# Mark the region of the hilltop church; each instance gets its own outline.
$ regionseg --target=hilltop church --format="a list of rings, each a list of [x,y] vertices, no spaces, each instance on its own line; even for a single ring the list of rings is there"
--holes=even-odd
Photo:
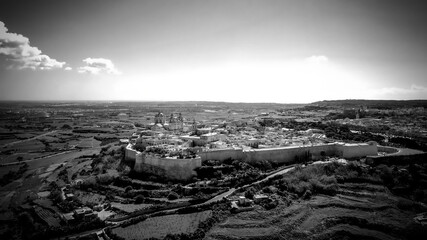
[[[150,124],[151,126],[151,130],[156,131],[162,131],[166,130],[173,131],[182,131],[184,127],[184,123],[185,119],[183,118],[181,113],[177,114],[179,115],[177,116],[172,113],[171,114],[168,122],[166,122],[166,118],[164,114],[160,112],[156,114],[154,119],[154,123]]]

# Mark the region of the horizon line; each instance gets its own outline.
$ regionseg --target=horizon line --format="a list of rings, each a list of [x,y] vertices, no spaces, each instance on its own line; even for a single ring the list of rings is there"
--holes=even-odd
[[[123,102],[131,102],[135,103],[140,102],[145,102],[149,103],[154,102],[173,102],[190,103],[194,102],[209,103],[229,103],[252,104],[271,104],[304,105],[320,102],[346,101],[408,101],[406,102],[413,101],[427,101],[427,99],[334,99],[332,100],[321,100],[312,102],[300,103],[292,103],[270,102],[246,102],[220,101],[198,100],[0,100],[0,103],[11,102],[40,102],[38,103],[47,102],[118,102],[116,103]]]

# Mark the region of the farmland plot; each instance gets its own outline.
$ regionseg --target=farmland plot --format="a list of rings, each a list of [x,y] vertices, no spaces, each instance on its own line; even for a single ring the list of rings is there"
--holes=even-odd
[[[22,166],[20,165],[11,165],[9,166],[4,166],[0,167],[0,178],[1,178],[5,175],[10,171],[16,171],[14,172],[18,171],[18,169]]]
[[[96,140],[93,138],[85,138],[83,139],[82,139],[78,142],[77,147],[84,148],[88,148],[99,147],[100,143],[101,142]]]
[[[15,150],[19,152],[38,151],[42,151],[45,149],[45,145],[38,140],[37,139],[33,139],[33,140],[24,141],[15,143],[15,144],[7,146],[5,150],[12,149],[17,149]]]
[[[75,191],[74,193],[77,198],[84,204],[98,204],[104,202],[105,198],[105,196],[96,193],[80,191]]]
[[[69,151],[60,153],[41,159],[27,163],[29,164],[29,169],[36,169],[42,167],[46,167],[52,164],[57,163],[63,163],[63,162],[72,160],[81,156],[86,155],[99,154],[100,149],[85,149],[87,150],[77,151]]]
[[[0,158],[1,163],[4,164],[14,162],[16,162],[20,160],[27,160],[39,158],[51,155],[52,153],[47,152],[41,153],[34,153],[24,152],[22,153],[17,153],[10,155],[1,155]],[[20,159],[21,158],[23,159]]]
[[[116,202],[111,202],[111,207],[112,207],[127,213],[131,213],[136,211],[151,207],[154,204],[124,204]]]
[[[18,141],[18,139],[14,137],[8,138],[3,137],[5,136],[1,137],[0,135],[1,139],[0,137],[0,146],[5,146],[3,145],[9,144],[13,142]]]
[[[67,169],[70,177],[74,174],[79,172],[84,169],[86,170],[90,170],[91,168],[92,159],[90,158],[85,158],[83,159],[78,159],[78,163],[76,165],[75,161],[77,160],[74,160],[70,162],[67,163]]]
[[[25,133],[18,133],[20,134],[15,134],[15,136],[19,139],[26,139],[34,137],[38,135],[39,134]]]
[[[36,206],[34,209],[36,213],[44,222],[50,226],[56,227],[60,227],[59,219],[56,218],[54,213],[46,209]]]
[[[115,228],[111,231],[115,234],[126,239],[137,239],[156,238],[163,239],[167,234],[171,234],[190,233],[195,232],[197,228],[199,223],[205,220],[212,215],[210,210],[206,211],[188,214],[176,214],[150,218],[146,220],[133,225],[128,226],[123,228],[121,227]]]

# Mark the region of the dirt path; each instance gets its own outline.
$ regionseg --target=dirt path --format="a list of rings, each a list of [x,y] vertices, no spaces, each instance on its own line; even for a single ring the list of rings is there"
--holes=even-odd
[[[42,160],[44,159],[53,157],[61,155],[75,151],[78,151],[76,150],[68,150],[70,151],[66,151],[55,154],[50,155],[38,158],[29,159],[29,160],[18,161],[2,164],[0,165],[3,166],[7,166],[20,164],[33,162],[34,161]]]

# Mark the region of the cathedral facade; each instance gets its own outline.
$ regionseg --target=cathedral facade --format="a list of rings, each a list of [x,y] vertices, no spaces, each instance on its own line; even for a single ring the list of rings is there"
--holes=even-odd
[[[151,130],[158,131],[164,130],[175,131],[182,131],[184,127],[184,117],[183,119],[181,112],[177,115],[173,113],[172,112],[169,118],[167,123],[166,118],[163,113],[160,112],[155,115],[154,122],[154,124],[152,124]]]

